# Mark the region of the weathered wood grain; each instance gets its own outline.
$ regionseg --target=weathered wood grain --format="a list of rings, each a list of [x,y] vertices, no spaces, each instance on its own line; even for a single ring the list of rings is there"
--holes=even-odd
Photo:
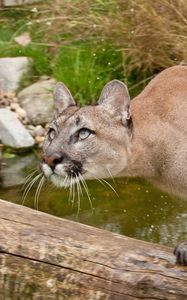
[[[53,299],[115,299],[166,299],[171,300],[176,299],[187,300],[187,267],[175,266],[175,258],[170,248],[133,239],[85,225],[58,218],[21,206],[0,200],[0,299],[6,300]]]

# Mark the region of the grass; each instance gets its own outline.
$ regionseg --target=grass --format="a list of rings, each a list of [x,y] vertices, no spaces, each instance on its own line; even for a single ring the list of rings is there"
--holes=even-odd
[[[111,0],[107,1],[101,0],[97,0],[93,1],[89,0],[70,0],[68,1],[54,0],[53,8],[51,12],[46,13],[46,17],[50,20],[51,24],[45,31],[45,40],[55,42],[56,36],[63,42],[67,42],[66,37],[69,37],[68,41],[77,40],[93,39],[99,43],[102,39],[111,41],[115,48],[123,50],[127,71],[129,73],[133,70],[137,70],[142,73],[158,72],[160,70],[178,63],[185,63],[187,60],[187,0],[125,0]],[[41,22],[46,19],[41,18]]]
[[[33,71],[31,81],[36,81],[38,77],[44,74],[52,76],[65,82],[77,99],[82,103],[95,102],[104,84],[111,79],[117,78],[127,82],[132,96],[143,88],[153,75],[165,68],[177,64],[185,64],[187,60],[187,0],[125,0],[93,0],[47,0],[35,5],[27,5],[10,9],[0,9],[0,57],[9,56],[21,56],[25,55],[33,58]],[[25,47],[16,44],[14,38],[25,32],[29,32],[32,38],[32,43]]]
[[[88,43],[82,43],[80,44],[76,44],[69,46],[64,46],[60,47],[55,59],[53,69],[53,73],[56,79],[63,81],[66,85],[70,87],[72,92],[76,99],[78,99],[82,104],[85,100],[86,103],[94,102],[98,98],[98,94],[106,83],[107,82],[114,78],[118,78],[124,80],[124,74],[122,64],[122,55],[121,51],[114,51],[112,46],[106,48],[106,44],[100,45],[96,45]]]

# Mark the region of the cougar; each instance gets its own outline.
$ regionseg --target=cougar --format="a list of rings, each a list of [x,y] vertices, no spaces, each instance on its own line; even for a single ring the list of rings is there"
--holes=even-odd
[[[54,101],[56,112],[43,145],[43,162],[41,167],[45,177],[58,186],[70,185],[81,179],[106,178],[112,176],[117,177],[126,176],[141,177],[151,182],[163,190],[187,199],[187,66],[176,66],[167,69],[158,74],[137,97],[130,101],[128,90],[125,84],[117,80],[113,80],[104,86],[97,104],[80,107],[76,104],[68,88],[62,83],[57,83],[54,95]],[[174,253],[179,264],[187,265],[187,240],[176,246]]]

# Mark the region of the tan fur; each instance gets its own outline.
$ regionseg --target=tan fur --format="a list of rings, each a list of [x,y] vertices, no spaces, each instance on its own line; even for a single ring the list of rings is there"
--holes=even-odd
[[[133,176],[138,176],[146,178],[168,192],[187,198],[187,67],[181,66],[176,66],[165,70],[153,79],[140,95],[131,102],[131,108],[134,125],[134,134],[131,145],[131,157],[127,169],[120,175]]]
[[[187,199],[187,67],[176,66],[162,72],[152,80],[140,95],[130,102],[126,86],[121,82],[115,80],[107,84],[102,92],[97,106],[77,107],[70,92],[64,85],[59,83],[55,91],[55,104],[57,112],[43,147],[44,157],[42,168],[44,175],[57,186],[76,185],[78,180],[96,178],[115,176],[138,176],[147,179],[164,190]],[[187,241],[180,244],[175,250],[178,263],[187,265]],[[133,130],[130,115],[129,104],[131,107]]]
[[[130,105],[131,109],[133,124],[133,128],[132,137],[124,125],[124,115],[128,119],[129,112],[127,106],[130,104],[126,87],[118,81],[114,81],[106,85],[103,90],[99,101],[99,105],[95,106],[77,107],[69,91],[64,85],[55,93],[62,96],[59,98],[55,98],[56,107],[58,107],[58,111],[56,119],[52,124],[58,132],[51,143],[45,142],[43,147],[44,155],[48,157],[56,153],[68,154],[69,158],[56,167],[59,170],[55,176],[51,176],[51,172],[46,172],[55,184],[61,185],[66,172],[66,167],[70,165],[70,160],[76,160],[83,164],[84,173],[83,175],[85,179],[110,177],[110,173],[114,176],[134,176],[142,177],[152,182],[164,190],[183,197],[187,197],[187,67],[181,66],[176,66],[165,70],[155,77],[148,85],[141,94],[131,101]],[[73,144],[69,140],[70,136],[84,126],[95,131],[96,136],[90,136],[87,140]],[[75,123],[77,118],[81,119],[78,125]],[[45,164],[44,168],[47,170],[48,166]]]

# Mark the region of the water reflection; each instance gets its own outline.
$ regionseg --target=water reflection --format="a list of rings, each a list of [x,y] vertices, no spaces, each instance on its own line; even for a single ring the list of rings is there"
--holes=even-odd
[[[85,193],[81,200],[81,210],[77,218],[77,202],[73,206],[68,202],[69,194],[68,190],[59,190],[50,185],[45,186],[40,195],[39,208],[42,211],[61,217],[70,219],[136,238],[168,245],[174,245],[179,241],[187,237],[187,201],[172,197],[156,189],[146,182],[138,179],[128,179],[120,178],[115,181],[115,188],[119,194],[119,199],[111,189],[103,187],[100,183],[93,181],[88,182],[88,184],[94,209],[92,214],[89,202]],[[19,180],[20,184],[26,175],[33,167],[37,165],[37,159],[33,155],[20,158],[10,158],[6,160],[6,164],[2,169],[1,175],[2,179],[2,185],[0,189],[0,198],[21,204],[21,190],[20,186],[15,187],[9,185],[17,185]],[[36,187],[28,194],[25,204],[30,207],[34,207],[34,195]]]

